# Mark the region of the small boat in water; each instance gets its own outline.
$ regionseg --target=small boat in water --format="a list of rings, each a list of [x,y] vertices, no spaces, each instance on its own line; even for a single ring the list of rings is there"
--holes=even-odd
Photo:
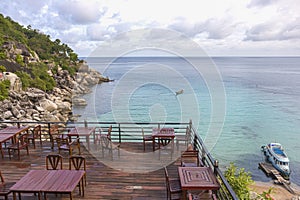
[[[183,94],[184,90],[182,89],[180,90],[175,92],[176,96],[182,94]]]
[[[285,179],[289,179],[290,174],[289,161],[288,157],[280,143],[271,143],[265,146],[262,146],[262,151],[263,151],[265,155],[267,160],[271,163],[272,163],[273,167],[276,168]]]

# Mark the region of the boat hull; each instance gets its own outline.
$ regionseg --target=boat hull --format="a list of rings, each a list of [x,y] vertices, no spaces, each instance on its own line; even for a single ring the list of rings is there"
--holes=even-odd
[[[283,178],[289,180],[290,172],[289,164],[289,160],[287,156],[283,150],[282,146],[278,143],[271,143],[266,146],[263,146],[262,149],[266,158],[267,161],[271,163],[276,170],[280,173]]]

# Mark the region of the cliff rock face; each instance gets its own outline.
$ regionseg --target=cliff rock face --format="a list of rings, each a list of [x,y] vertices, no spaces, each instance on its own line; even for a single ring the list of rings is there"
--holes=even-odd
[[[25,63],[35,62],[39,62],[40,61],[38,56],[35,52],[29,51],[27,47],[24,44],[12,41],[7,41],[3,43],[2,48],[3,50],[4,48],[7,57],[10,61],[14,62],[15,59],[17,55],[20,55],[23,59]]]
[[[0,103],[0,120],[3,121],[7,120],[20,121],[44,121],[59,122],[57,121],[65,122],[71,120],[76,120],[72,114],[72,108],[73,104],[85,106],[86,102],[80,96],[90,92],[90,87],[93,85],[98,84],[101,79],[103,79],[102,75],[98,72],[92,69],[90,69],[86,63],[80,63],[80,70],[73,77],[68,71],[58,67],[58,70],[56,74],[52,74],[51,69],[48,73],[56,80],[56,87],[51,92],[47,92],[34,88],[27,88],[25,92],[22,89],[22,84],[19,77],[12,72],[19,70],[21,66],[14,61],[17,55],[21,55],[25,63],[32,62],[40,62],[40,60],[36,54],[28,50],[25,45],[13,42],[5,42],[1,49],[4,48],[8,59],[0,61],[0,65],[4,65],[8,71],[3,73],[2,80],[6,79],[10,80],[11,84],[9,98],[1,102]],[[53,67],[54,63],[47,63],[49,70]],[[22,69],[27,69],[23,67]]]

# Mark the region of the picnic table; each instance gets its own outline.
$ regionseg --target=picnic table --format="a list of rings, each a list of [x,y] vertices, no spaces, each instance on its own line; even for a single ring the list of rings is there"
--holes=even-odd
[[[47,199],[47,193],[64,194],[69,194],[72,200],[72,193],[75,189],[77,185],[81,182],[80,187],[81,187],[82,195],[84,195],[84,188],[83,179],[85,172],[84,170],[31,170],[25,175],[10,188],[11,192],[13,192],[13,199],[16,200],[16,194],[26,193],[37,193],[39,200],[41,199],[41,194],[44,193],[44,199]]]
[[[19,126],[11,126],[0,130],[0,149],[2,157],[3,159],[4,157],[4,153],[2,147],[2,143],[4,143],[9,140],[12,139],[12,142],[14,142],[14,138],[19,134],[23,132],[28,131],[29,127],[27,126],[17,127]]]

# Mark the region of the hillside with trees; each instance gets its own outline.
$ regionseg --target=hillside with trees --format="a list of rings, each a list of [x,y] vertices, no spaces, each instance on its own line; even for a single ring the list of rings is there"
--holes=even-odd
[[[66,121],[72,119],[72,108],[73,104],[85,105],[84,99],[80,98],[80,95],[90,92],[89,86],[97,84],[107,80],[98,72],[89,68],[83,60],[79,60],[77,55],[67,44],[61,43],[60,39],[51,40],[50,36],[45,34],[38,30],[34,29],[30,26],[24,27],[11,19],[0,14],[0,120],[23,120],[46,121]]]
[[[52,41],[49,35],[44,34],[36,29],[32,29],[31,26],[24,27],[14,21],[9,17],[5,17],[0,13],[0,71],[7,71],[15,73],[21,78],[22,88],[33,87],[38,88],[44,91],[51,91],[56,85],[56,83],[53,76],[47,72],[50,70],[54,76],[60,67],[61,69],[66,70],[73,76],[78,69],[78,65],[80,62],[78,59],[78,55],[66,44],[62,43],[59,39]],[[0,98],[4,96],[4,98],[6,93],[1,89]],[[4,88],[3,83],[0,88]]]

